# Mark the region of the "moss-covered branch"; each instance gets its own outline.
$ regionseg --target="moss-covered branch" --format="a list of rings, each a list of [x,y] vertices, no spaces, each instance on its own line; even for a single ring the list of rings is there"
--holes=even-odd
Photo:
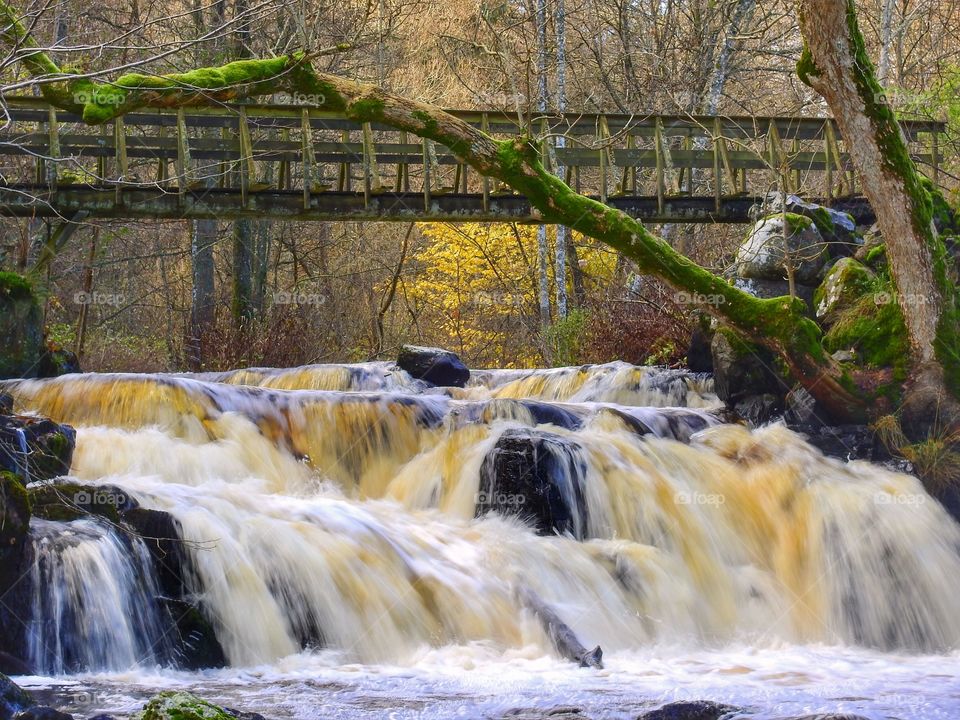
[[[88,79],[64,80],[68,93],[49,100],[70,110],[79,111],[87,123],[100,123],[142,107],[171,107],[237,99],[282,91],[310,96],[318,108],[342,112],[353,121],[378,123],[441,143],[482,175],[498,179],[525,195],[548,223],[561,224],[608,244],[635,262],[641,272],[658,276],[676,288],[703,300],[703,309],[726,322],[745,337],[771,348],[782,358],[798,380],[838,417],[857,417],[863,409],[859,401],[842,383],[840,371],[822,349],[820,328],[806,316],[805,304],[797,298],[759,299],[736,288],[680,254],[627,214],[577,193],[542,166],[536,144],[528,138],[496,140],[467,123],[435,107],[385,92],[381,88],[314,71],[305,55],[295,54],[277,58],[236,62],[224,66],[162,76],[128,74],[108,83],[95,83]],[[47,72],[56,67],[51,60],[36,57],[34,67]]]

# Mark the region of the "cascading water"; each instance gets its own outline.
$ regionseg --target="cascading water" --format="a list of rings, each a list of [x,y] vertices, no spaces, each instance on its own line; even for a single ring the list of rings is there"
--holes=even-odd
[[[615,365],[542,371],[481,371],[465,389],[431,389],[385,363],[181,376],[103,375],[5,383],[19,405],[79,427],[71,472],[77,482],[123,488],[143,508],[173,517],[184,559],[183,596],[206,617],[230,667],[268,666],[286,682],[321,658],[325,673],[362,664],[372,678],[388,665],[416,668],[449,662],[483,668],[543,662],[555,654],[549,637],[523,597],[532,593],[589,645],[601,644],[609,665],[636,679],[636,662],[657,666],[655,648],[695,648],[696,663],[753,653],[789,653],[826,644],[856,653],[935,653],[955,666],[960,637],[960,528],[913,478],[866,463],[829,460],[783,426],[755,430],[723,424],[705,409],[716,403],[708,379],[687,373]],[[158,599],[166,589],[143,543],[95,520],[76,520],[66,526],[35,520],[30,530],[36,559],[32,660],[45,673],[170,665],[177,654],[155,642],[180,618],[165,616]],[[867,690],[866,711],[886,707],[875,690]],[[742,687],[728,691],[727,701],[751,695]],[[779,695],[766,704],[791,709]],[[803,709],[826,706],[806,698]]]
[[[164,641],[169,629],[156,600],[158,593],[149,556],[141,540],[124,538],[113,528],[97,520],[83,519],[64,524],[35,519],[31,524],[30,535],[33,559],[30,579],[33,592],[31,619],[27,628],[27,648],[30,660],[39,672],[59,674],[81,670],[121,669],[154,665],[169,658],[169,643]]]

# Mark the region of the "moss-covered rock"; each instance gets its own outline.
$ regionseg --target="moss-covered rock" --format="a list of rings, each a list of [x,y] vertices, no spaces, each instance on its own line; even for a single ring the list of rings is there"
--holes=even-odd
[[[5,656],[4,665],[12,667],[21,663],[24,655],[24,625],[20,615],[27,601],[25,571],[28,566],[27,551],[27,536],[31,514],[31,507],[28,495],[20,478],[15,474],[0,470],[0,595],[4,600],[0,605],[0,655]],[[0,700],[0,720],[6,717],[4,713],[5,689],[0,681],[0,694],[4,695]]]
[[[828,255],[826,243],[813,220],[804,216],[787,213],[787,238],[784,242],[784,218],[780,215],[769,216],[758,222],[737,252],[735,274],[741,278],[757,280],[782,280],[788,277],[788,264],[792,265],[796,282],[815,286],[819,281]]]
[[[854,352],[859,364],[871,368],[893,368],[895,380],[905,379],[909,357],[909,350],[906,330],[902,314],[893,293],[885,290],[865,293],[849,307],[839,313],[836,320],[824,337],[824,346],[828,352],[847,350]]]
[[[30,283],[24,278],[14,273],[0,272],[0,378],[32,377],[36,374],[38,362],[43,351],[42,311],[35,297]]]
[[[814,295],[814,307],[817,318],[828,325],[832,324],[843,310],[852,306],[856,300],[872,289],[876,283],[876,277],[874,273],[853,258],[845,257],[837,261],[828,272],[823,282],[817,289]]]
[[[44,519],[56,521],[70,521],[91,515],[100,516],[115,524],[121,521],[121,512],[136,507],[136,503],[123,489],[113,486],[93,486],[70,482],[50,482],[32,486],[28,489],[34,516]]]
[[[711,345],[711,351],[714,371],[715,389],[719,397],[731,407],[751,396],[767,394],[782,398],[790,387],[781,374],[774,370],[776,363],[771,352],[767,350],[743,341],[738,335],[726,328],[721,327],[715,332]]]
[[[237,720],[236,715],[217,705],[190,693],[179,691],[166,691],[160,693],[152,698],[146,703],[141,711],[132,716],[132,720]]]

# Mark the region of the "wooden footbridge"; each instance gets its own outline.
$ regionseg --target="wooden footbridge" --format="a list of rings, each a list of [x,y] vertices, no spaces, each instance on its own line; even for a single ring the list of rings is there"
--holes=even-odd
[[[289,104],[242,105],[134,112],[100,128],[87,126],[75,115],[57,110],[37,98],[6,97],[7,124],[0,130],[0,215],[55,218],[262,218],[325,221],[329,220],[537,222],[537,215],[525,198],[472,171],[444,147],[382,126],[356,123],[340,115],[295,105],[295,95]],[[750,208],[781,182],[817,202],[841,206],[867,222],[872,211],[859,192],[843,143],[831,119],[788,117],[719,117],[570,114],[533,118],[532,127],[546,138],[545,163],[576,189],[648,222],[748,222]],[[939,179],[939,138],[946,126],[939,122],[909,121],[903,127],[918,162],[936,183]],[[521,120],[506,112],[453,111],[456,116],[499,137],[517,136]]]

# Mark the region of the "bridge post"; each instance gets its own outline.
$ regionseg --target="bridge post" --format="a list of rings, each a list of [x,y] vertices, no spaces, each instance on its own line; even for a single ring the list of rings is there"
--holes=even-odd
[[[118,174],[117,183],[115,189],[115,201],[118,206],[123,206],[123,184],[128,182],[128,177],[129,169],[127,152],[125,124],[122,117],[114,118],[114,143],[115,157],[118,169]]]
[[[309,210],[311,203],[311,195],[313,183],[313,168],[315,164],[315,157],[309,108],[304,107],[301,112],[301,152],[303,192],[303,210]]]
[[[176,168],[178,179],[178,201],[180,205],[184,204],[186,191],[188,184],[188,175],[190,171],[191,158],[185,116],[183,107],[177,109],[177,159]]]
[[[721,159],[720,147],[721,139],[721,125],[719,117],[715,117],[713,125],[713,163],[715,212],[720,213],[722,206],[722,182]]]
[[[51,190],[57,190],[59,172],[58,161],[60,158],[60,149],[58,123],[56,107],[51,106],[48,111],[48,134],[49,150],[48,155],[49,161],[46,168],[46,180]]]
[[[655,161],[656,187],[658,210],[658,214],[663,215],[665,207],[665,179],[663,149],[663,131],[661,118],[658,116],[655,120],[654,140],[655,148]]]

